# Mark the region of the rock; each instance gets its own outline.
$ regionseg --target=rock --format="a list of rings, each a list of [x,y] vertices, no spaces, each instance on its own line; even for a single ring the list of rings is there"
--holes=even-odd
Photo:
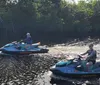
[[[1,85],[5,85],[5,83],[1,83]]]

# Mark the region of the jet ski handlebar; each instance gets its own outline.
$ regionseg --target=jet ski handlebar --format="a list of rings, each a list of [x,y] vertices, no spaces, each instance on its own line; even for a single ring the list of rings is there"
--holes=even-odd
[[[76,55],[80,58],[84,58],[80,55]]]

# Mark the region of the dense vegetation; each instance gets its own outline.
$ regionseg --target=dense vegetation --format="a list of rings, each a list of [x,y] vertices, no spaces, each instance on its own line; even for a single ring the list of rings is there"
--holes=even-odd
[[[15,40],[19,40],[23,38],[27,32],[30,32],[32,35],[34,42],[40,41],[49,42],[57,42],[66,40],[69,38],[83,38],[89,36],[95,37],[99,37],[100,35],[100,23],[99,25],[100,19],[100,1],[98,0],[87,0],[87,2],[86,2],[83,0],[79,1],[78,4],[74,3],[74,0],[73,1],[73,3],[68,3],[67,1],[63,0],[0,0],[0,41],[1,41],[0,43],[6,43]]]

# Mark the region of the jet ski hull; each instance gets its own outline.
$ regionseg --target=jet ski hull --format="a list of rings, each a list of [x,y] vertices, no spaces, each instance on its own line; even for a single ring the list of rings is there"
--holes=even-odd
[[[7,54],[20,55],[26,55],[38,53],[48,53],[49,50],[47,48],[43,48],[37,47],[40,45],[38,43],[34,44],[33,44],[30,46],[29,46],[26,44],[21,43],[19,44],[18,44],[11,43],[7,44],[4,46],[0,48],[0,51],[3,53]],[[27,48],[26,49],[26,47],[27,47]]]
[[[53,75],[55,75],[59,77],[60,76],[66,78],[64,77],[69,78],[95,78],[100,77],[100,73],[94,73],[82,74],[75,74],[71,73],[73,74],[69,73],[65,73],[57,72],[53,72],[52,71]]]
[[[92,68],[91,70],[90,67],[88,69],[87,66],[85,70],[79,67],[76,66],[79,66],[76,61],[75,63],[71,62],[67,61],[68,62],[61,61],[59,62],[55,65],[50,68],[50,70],[53,74],[57,76],[67,77],[70,78],[68,77],[73,78],[89,78],[100,77],[100,63],[95,64]]]
[[[26,55],[38,53],[48,53],[49,50],[47,49],[41,49],[39,52],[38,50],[32,51],[26,51],[28,50],[24,51],[11,51],[5,50],[1,50],[2,52],[3,53],[16,55]]]

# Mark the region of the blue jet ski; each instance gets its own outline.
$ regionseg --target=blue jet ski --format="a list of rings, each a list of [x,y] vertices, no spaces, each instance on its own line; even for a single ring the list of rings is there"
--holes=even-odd
[[[65,77],[70,78],[68,77],[75,78],[81,78],[79,77],[83,78],[83,77],[87,78],[91,77],[89,78],[100,77],[100,66],[99,62],[94,65],[93,64],[89,66],[88,64],[87,66],[87,62],[85,60],[81,60],[83,59],[79,56],[79,58],[75,58],[67,61],[61,61],[56,64],[50,68],[50,70],[53,74],[54,75],[62,77]]]
[[[8,44],[7,44],[4,46],[0,48],[0,51],[3,53],[8,54],[21,55],[27,55],[37,53],[47,53],[49,50],[45,48],[41,48],[39,47],[40,43],[36,43],[29,46],[23,42],[13,42]]]

